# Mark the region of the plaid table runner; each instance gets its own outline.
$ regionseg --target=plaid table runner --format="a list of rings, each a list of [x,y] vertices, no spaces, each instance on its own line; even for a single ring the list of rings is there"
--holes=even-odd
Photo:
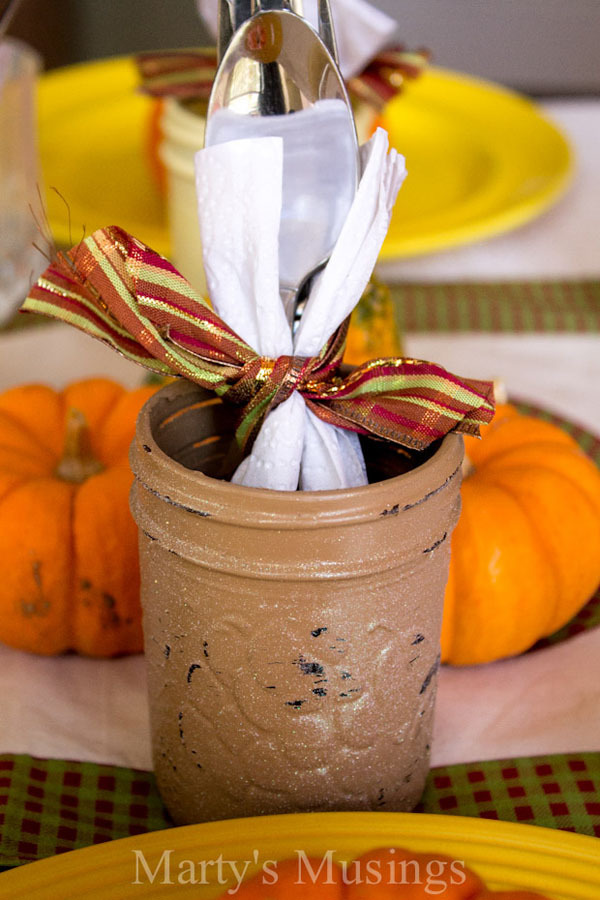
[[[396,314],[396,324],[400,334],[410,332],[503,332],[507,333],[600,332],[600,280],[550,282],[514,281],[486,283],[408,283],[390,286]]]
[[[28,756],[0,755],[0,867],[12,866],[97,843],[171,826],[151,773],[95,764],[37,759]],[[431,771],[419,810],[424,812],[504,819],[600,836],[600,753],[582,753],[449,766]],[[485,284],[404,285],[391,288],[400,331],[600,332],[600,282],[542,284],[522,283]],[[556,643],[600,623],[600,590],[569,624],[533,649]],[[600,440],[583,429],[541,410],[519,403],[521,410],[553,421],[570,432],[592,459],[600,465]],[[12,326],[36,322],[37,317],[21,317]]]
[[[38,759],[25,755],[0,755],[0,866],[9,867],[98,843],[173,826],[159,796],[153,773],[93,763]],[[600,752],[525,758],[442,767],[431,770],[418,812],[500,819],[600,836]]]
[[[546,333],[558,332],[587,333],[600,331],[600,280],[537,282],[524,281],[457,283],[407,283],[390,286],[397,327],[400,334],[408,332],[471,332]],[[15,315],[0,331],[11,331],[41,324],[48,324],[48,319],[36,316]],[[363,319],[368,322],[368,310]]]

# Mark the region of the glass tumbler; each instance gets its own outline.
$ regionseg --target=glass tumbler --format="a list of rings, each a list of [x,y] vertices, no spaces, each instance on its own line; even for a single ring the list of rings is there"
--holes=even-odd
[[[35,103],[35,84],[40,65],[39,56],[25,44],[11,39],[1,39],[0,44],[0,316],[0,325],[8,320],[25,298],[30,285],[41,272],[46,262],[34,245],[40,240],[39,226],[41,206],[39,188],[39,170],[37,148]]]

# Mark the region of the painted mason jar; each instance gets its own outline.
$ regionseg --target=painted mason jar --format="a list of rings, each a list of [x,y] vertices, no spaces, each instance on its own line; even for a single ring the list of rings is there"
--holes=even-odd
[[[451,435],[418,456],[375,439],[364,442],[370,485],[346,490],[290,493],[243,487],[228,482],[235,411],[200,388],[184,381],[169,385],[150,399],[141,412],[131,453],[133,471],[132,510],[139,527],[145,638],[155,770],[160,792],[175,821],[182,824],[233,817],[315,810],[409,810],[419,801],[428,771],[444,591],[448,571],[451,533],[459,516],[462,438]]]

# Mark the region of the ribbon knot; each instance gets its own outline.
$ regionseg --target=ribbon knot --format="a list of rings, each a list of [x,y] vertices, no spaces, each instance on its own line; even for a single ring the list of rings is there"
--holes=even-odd
[[[276,399],[277,404],[283,402],[296,390],[301,390],[308,376],[312,371],[318,361],[297,356],[281,356],[276,361],[275,370],[281,369],[282,375],[280,386]]]
[[[268,400],[270,409],[284,402],[294,391],[302,388],[308,374],[313,369],[313,360],[302,357],[283,355],[277,358],[257,356],[244,365],[235,383],[230,385],[221,395],[229,401],[237,405],[245,405],[252,401],[261,402]]]
[[[362,434],[369,434],[419,450],[451,431],[478,434],[480,425],[490,421],[494,411],[492,383],[456,377],[433,363],[413,359],[389,358],[371,360],[342,378],[340,372],[349,320],[342,323],[316,357],[281,356],[275,359],[259,355],[228,326],[168,261],[119,227],[99,229],[66,254],[59,253],[32,288],[22,309],[59,318],[102,340],[128,358],[163,376],[181,375],[241,407],[236,437],[242,452],[250,447],[268,413],[298,390],[313,413],[326,422]]]
[[[320,357],[310,358],[286,355],[275,358],[255,356],[243,366],[236,381],[228,385],[219,393],[227,401],[243,408],[240,417],[240,426],[246,421],[257,420],[261,423],[267,414],[288,399],[295,390],[301,393],[309,391],[314,393],[325,380],[329,371],[322,370]],[[248,435],[239,442],[245,445],[252,436]]]

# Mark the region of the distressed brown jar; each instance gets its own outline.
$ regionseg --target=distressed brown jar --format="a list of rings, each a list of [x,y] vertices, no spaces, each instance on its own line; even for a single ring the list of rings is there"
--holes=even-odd
[[[140,530],[142,595],[155,771],[161,794],[176,823],[187,823],[233,817],[310,810],[409,810],[419,801],[428,769],[444,589],[448,570],[451,532],[458,518],[462,438],[452,434],[430,450],[417,468],[404,451],[374,440],[364,444],[371,485],[340,491],[290,493],[241,487],[220,479],[232,435],[232,410],[193,384],[177,381],[154,395],[141,412],[130,457],[135,476],[131,506]]]

